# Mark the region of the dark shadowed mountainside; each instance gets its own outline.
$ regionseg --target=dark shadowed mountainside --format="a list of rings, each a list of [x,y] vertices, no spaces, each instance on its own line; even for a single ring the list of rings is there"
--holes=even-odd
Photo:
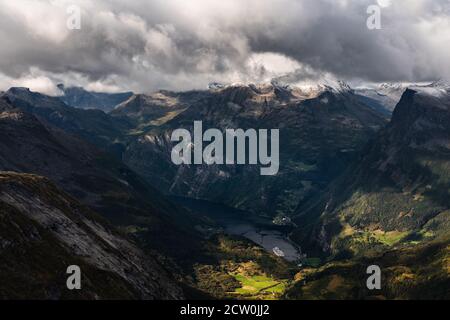
[[[142,238],[150,247],[168,251],[172,254],[189,256],[198,244],[191,226],[194,222],[189,214],[169,201],[125,165],[109,154],[99,150],[94,146],[57,128],[48,125],[44,126],[36,117],[12,106],[2,99],[0,118],[0,129],[2,133],[0,140],[0,170],[38,174],[47,177],[84,204],[99,212],[113,223],[130,233]]]
[[[420,91],[406,90],[395,110],[390,124],[380,132],[376,140],[368,145],[357,162],[338,180],[331,187],[331,191],[303,208],[297,220],[298,224],[310,226],[314,224],[313,234],[305,232],[305,228],[297,233],[303,239],[320,239],[323,251],[339,252],[345,249],[356,254],[369,248],[385,247],[400,242],[419,241],[437,237],[446,233],[449,227],[450,149],[450,95],[445,91],[435,95]]]
[[[62,84],[59,84],[58,87],[61,91],[63,95],[59,97],[63,102],[70,106],[78,108],[87,109],[98,109],[103,111],[107,113],[114,109],[118,105],[130,98],[133,94],[132,92],[114,93],[108,93],[96,92],[88,91],[81,87],[66,87]]]
[[[48,179],[35,175],[0,172],[0,298],[7,299],[182,299],[184,294],[167,272],[152,258],[146,255],[131,242],[116,231],[102,218],[60,190]],[[69,265],[78,265],[82,272],[82,290],[68,291],[66,285],[66,270]]]
[[[30,91],[28,88],[11,88],[2,95],[8,100],[8,103],[25,112],[35,115],[40,121],[61,129],[68,133],[76,135],[96,145],[97,147],[117,153],[120,152],[120,141],[125,131],[129,129],[131,125],[126,119],[114,118],[100,110],[85,110],[71,107],[66,104],[57,97],[53,97]]]

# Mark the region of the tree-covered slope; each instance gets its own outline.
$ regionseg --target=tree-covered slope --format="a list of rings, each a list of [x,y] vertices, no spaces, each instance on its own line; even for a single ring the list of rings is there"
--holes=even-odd
[[[310,245],[316,253],[350,256],[367,253],[367,250],[382,250],[397,245],[407,245],[438,238],[448,234],[450,223],[449,213],[450,205],[450,95],[445,91],[434,94],[424,91],[407,90],[394,111],[392,121],[364,151],[361,156],[347,172],[331,186],[328,192],[318,197],[302,208],[295,221],[301,226],[295,234],[297,241]]]

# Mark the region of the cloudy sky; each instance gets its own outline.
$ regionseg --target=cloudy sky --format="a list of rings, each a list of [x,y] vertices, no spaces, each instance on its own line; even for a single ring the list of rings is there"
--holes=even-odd
[[[97,91],[133,90],[137,92],[149,92],[159,89],[185,90],[206,87],[209,82],[260,82],[288,74],[301,78],[317,79],[327,74],[350,82],[425,81],[450,77],[450,0],[200,0],[67,0],[0,0],[0,91],[12,86],[23,86],[53,94],[58,93],[54,85],[63,81],[66,85],[81,85]],[[378,5],[381,13],[381,30],[369,30],[366,23],[369,16],[367,9],[369,5]],[[81,11],[81,29],[70,30],[66,22],[73,17],[70,10],[75,4]]]

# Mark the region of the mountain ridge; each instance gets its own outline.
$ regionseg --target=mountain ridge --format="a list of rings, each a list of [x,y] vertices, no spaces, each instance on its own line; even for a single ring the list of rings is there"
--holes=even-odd
[[[374,141],[368,145],[358,161],[330,188],[330,192],[316,202],[309,205],[296,221],[308,225],[309,230],[302,237],[298,231],[296,235],[306,240],[297,240],[306,243],[307,235],[323,244],[321,250],[336,253],[352,248],[354,255],[364,250],[365,241],[361,243],[362,247],[355,242],[360,235],[359,231],[368,233],[373,248],[385,246],[380,237],[389,234],[394,237],[396,231],[398,238],[395,242],[425,240],[439,236],[448,229],[448,210],[450,206],[448,200],[448,169],[450,161],[449,155],[450,119],[450,99],[432,96],[407,88],[393,114],[390,124],[382,130]]]
[[[103,111],[107,113],[114,109],[118,105],[126,100],[134,94],[130,90],[129,92],[111,93],[90,91],[86,90],[82,87],[67,87],[62,84],[58,84],[57,87],[62,93],[62,95],[58,97],[68,105],[71,106],[84,109],[98,109]]]
[[[6,298],[71,299],[109,299],[113,298],[138,299],[181,299],[183,295],[182,291],[157,262],[147,256],[131,242],[123,237],[104,220],[69,196],[61,192],[48,179],[35,175],[6,172],[0,172],[0,226],[1,232],[0,241],[1,261],[0,265],[2,284],[0,291],[0,297]],[[68,266],[73,264],[81,266],[83,291],[70,291],[66,289],[65,273]],[[16,281],[20,281],[19,288]]]
[[[156,181],[164,192],[180,196],[188,196],[227,204],[232,206],[241,204],[241,209],[253,211],[261,210],[265,213],[274,214],[278,208],[269,202],[276,203],[276,190],[282,190],[281,176],[292,185],[289,190],[293,191],[294,185],[302,190],[297,197],[307,196],[309,192],[299,181],[312,181],[313,188],[319,188],[336,174],[355,150],[387,122],[385,118],[360,101],[350,92],[335,92],[326,90],[314,98],[309,98],[273,85],[258,87],[238,85],[209,91],[180,93],[169,107],[158,107],[151,103],[138,104],[134,103],[130,107],[130,117],[145,124],[136,132],[136,138],[128,144],[123,154],[123,161],[149,181]],[[238,166],[174,166],[170,160],[171,132],[179,128],[185,128],[192,132],[193,122],[199,119],[203,120],[204,128],[217,128],[221,130],[228,128],[279,128],[282,135],[280,140],[281,160],[282,166],[280,176],[265,179],[260,177],[254,165],[245,169]],[[294,192],[290,192],[284,200],[285,204],[291,207],[296,205]],[[120,111],[120,116],[127,116],[127,105],[123,105],[112,113]],[[333,159],[336,165],[331,167],[326,159]],[[212,181],[217,185],[216,192],[210,188]],[[238,177],[245,177],[245,182]],[[227,190],[224,194],[221,190]]]

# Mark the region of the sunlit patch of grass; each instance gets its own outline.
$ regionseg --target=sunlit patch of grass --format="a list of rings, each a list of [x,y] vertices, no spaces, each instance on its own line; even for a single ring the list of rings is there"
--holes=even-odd
[[[396,231],[384,231],[380,229],[372,230],[364,229],[366,230],[360,230],[344,224],[343,228],[339,235],[332,244],[333,248],[339,249],[344,247],[350,250],[353,255],[368,254],[369,252],[378,252],[387,248],[388,247],[392,247],[401,243],[407,243],[414,244],[411,242],[418,239],[408,239],[412,232]]]
[[[272,278],[265,276],[260,275],[252,276],[247,276],[236,274],[234,274],[235,279],[239,281],[242,285],[242,287],[235,290],[236,293],[246,295],[253,295],[262,293],[266,293],[279,294],[283,293],[286,287],[286,283],[282,281],[278,281]]]
[[[356,232],[354,228],[348,224],[343,224],[343,227],[341,232],[339,236],[341,238],[343,238],[351,236]]]
[[[149,125],[154,126],[158,126],[162,125],[167,122],[171,120],[181,113],[185,111],[187,109],[180,109],[182,110],[171,111],[166,114],[163,116],[155,120],[150,121],[149,124]]]
[[[371,233],[375,237],[375,239],[384,244],[388,246],[392,246],[404,239],[409,233],[407,232],[395,231],[385,232],[381,230],[377,230]]]

